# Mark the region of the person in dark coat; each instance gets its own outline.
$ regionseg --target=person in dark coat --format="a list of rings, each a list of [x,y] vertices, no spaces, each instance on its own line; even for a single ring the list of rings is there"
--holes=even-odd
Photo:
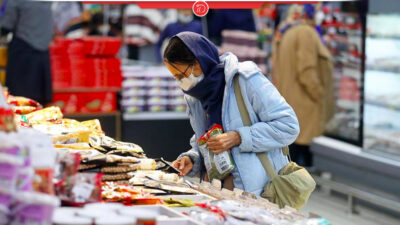
[[[26,0],[8,0],[3,16],[0,19],[2,30],[1,34],[6,35],[11,32],[13,36],[12,40],[9,44],[8,49],[8,61],[6,69],[6,85],[12,95],[23,96],[33,99],[43,104],[51,103],[52,99],[52,87],[50,67],[50,61],[48,48],[53,36],[53,26],[52,19],[51,2],[42,2]]]

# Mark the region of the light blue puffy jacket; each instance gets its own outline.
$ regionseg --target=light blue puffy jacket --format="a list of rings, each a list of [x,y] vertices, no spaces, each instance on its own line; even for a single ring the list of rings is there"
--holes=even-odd
[[[239,63],[237,57],[231,53],[226,53],[220,57],[221,62],[224,62],[226,83],[223,101],[222,112],[222,124],[224,132],[233,131],[238,131],[243,142],[238,146],[231,149],[231,153],[235,163],[235,169],[232,173],[235,187],[258,195],[261,194],[266,183],[270,180],[263,167],[255,153],[260,152],[266,152],[277,172],[288,163],[287,157],[282,154],[281,148],[294,142],[299,133],[299,125],[295,113],[273,85],[261,72],[257,65],[250,61]],[[195,176],[199,174],[202,162],[196,140],[202,135],[205,128],[206,122],[205,113],[201,105],[200,101],[186,94],[185,99],[187,103],[190,122],[195,134],[190,141],[192,149],[182,154],[178,157],[189,156],[194,163],[192,171],[187,176]],[[234,91],[233,78],[238,71],[240,75],[239,81],[243,97],[253,125],[249,127],[244,127],[241,118],[237,105]]]

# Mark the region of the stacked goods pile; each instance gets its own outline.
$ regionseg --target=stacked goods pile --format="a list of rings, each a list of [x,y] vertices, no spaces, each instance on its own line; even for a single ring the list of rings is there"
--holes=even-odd
[[[2,92],[0,86],[0,224],[24,225],[27,224],[51,224],[52,212],[59,204],[58,198],[54,196],[54,190],[52,182],[52,174],[55,161],[55,154],[51,140],[47,135],[41,134],[31,129],[21,129],[17,130],[14,121],[14,114]]]
[[[16,120],[19,127],[28,127],[50,136],[54,147],[58,155],[58,165],[63,165],[56,171],[56,186],[57,194],[65,204],[74,205],[81,205],[89,202],[106,201],[118,201],[127,204],[141,204],[160,203],[160,199],[154,198],[152,194],[185,193],[194,194],[193,190],[184,185],[177,175],[178,171],[171,169],[170,164],[162,159],[153,159],[147,158],[142,148],[136,144],[117,141],[105,135],[102,130],[100,122],[96,119],[82,122],[64,118],[60,108],[54,106],[45,108],[39,105],[35,111],[22,115],[16,113]],[[19,97],[12,97],[12,99],[22,99],[27,102],[31,102],[31,100]],[[133,187],[130,183],[139,187]],[[89,187],[89,191],[83,191]]]
[[[186,104],[184,99],[182,90],[179,88],[178,84],[165,67],[155,66],[123,66],[123,74],[124,80],[122,84],[123,90],[122,94],[123,98],[121,104],[125,113],[146,112],[162,112],[166,111],[179,112],[184,112],[186,109]]]
[[[65,39],[57,38],[50,46],[51,63],[53,80],[53,86],[55,90],[54,98],[54,104],[60,107],[64,113],[112,112],[116,110],[116,91],[98,91],[89,89],[104,88],[120,88],[122,80],[121,64],[120,59],[116,58],[116,54],[118,53],[121,43],[120,39],[105,37],[86,37],[82,39]],[[58,90],[64,90],[69,89],[71,90],[59,92]]]

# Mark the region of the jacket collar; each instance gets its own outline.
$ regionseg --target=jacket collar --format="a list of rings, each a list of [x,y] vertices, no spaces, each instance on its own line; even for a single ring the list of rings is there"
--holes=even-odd
[[[253,75],[258,74],[256,73],[262,72],[261,71],[255,63],[250,61],[241,62],[239,63],[237,56],[230,52],[228,52],[220,56],[220,61],[224,63],[224,69],[226,85],[229,86],[231,85],[234,75],[238,72],[244,77],[247,79]]]

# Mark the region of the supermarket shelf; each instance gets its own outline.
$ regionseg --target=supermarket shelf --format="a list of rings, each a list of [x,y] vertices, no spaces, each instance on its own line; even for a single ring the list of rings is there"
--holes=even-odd
[[[82,87],[84,88],[70,88],[54,89],[53,92],[56,93],[63,93],[80,92],[117,92],[121,91],[121,88],[106,87],[98,88]]]
[[[124,113],[123,116],[123,120],[129,121],[130,120],[182,120],[187,119],[189,118],[187,114],[183,112],[142,112],[140,113]]]

